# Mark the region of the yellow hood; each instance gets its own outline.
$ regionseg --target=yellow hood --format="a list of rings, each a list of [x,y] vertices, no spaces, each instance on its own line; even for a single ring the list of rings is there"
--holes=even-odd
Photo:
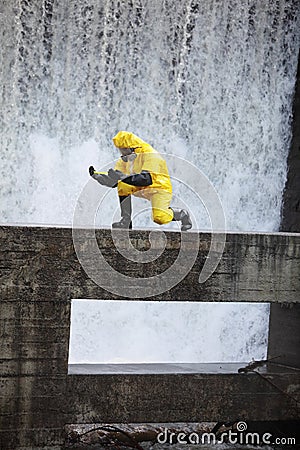
[[[133,168],[131,162],[125,162],[120,157],[115,166],[115,170],[118,170],[125,174],[129,175],[133,173],[138,174],[143,171],[147,171],[151,174],[152,182],[151,186],[146,188],[154,191],[159,188],[172,194],[172,186],[166,162],[160,154],[150,145],[137,136],[130,132],[123,131],[119,131],[113,139],[114,144],[118,148],[134,148],[136,153],[138,154],[133,163]],[[133,186],[119,181],[118,188],[123,193],[119,195],[130,195],[132,192]],[[145,189],[145,187],[133,187],[138,191]]]
[[[138,150],[138,152],[143,152],[143,149],[146,150],[145,146],[146,147],[151,147],[147,143],[133,133],[125,131],[119,131],[116,136],[112,139],[114,143],[114,145],[118,148],[133,148]]]

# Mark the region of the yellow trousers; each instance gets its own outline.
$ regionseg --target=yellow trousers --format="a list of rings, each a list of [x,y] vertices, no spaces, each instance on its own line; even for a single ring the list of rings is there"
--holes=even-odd
[[[173,211],[170,207],[172,197],[172,193],[166,190],[161,189],[157,189],[149,187],[138,187],[129,185],[120,181],[119,180],[118,187],[118,196],[124,196],[133,195],[139,197],[147,199],[151,202],[152,212],[152,220],[156,223],[161,225],[166,224],[172,221],[174,215]]]

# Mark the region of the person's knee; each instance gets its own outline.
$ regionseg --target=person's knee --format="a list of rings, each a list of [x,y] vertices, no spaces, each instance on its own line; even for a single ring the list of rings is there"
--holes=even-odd
[[[121,196],[126,196],[130,195],[134,193],[134,187],[125,183],[119,182],[118,185],[118,195]]]
[[[153,220],[156,223],[160,225],[166,224],[170,222],[172,220],[173,216],[171,212],[172,211],[167,211],[159,209],[153,208],[152,212]]]

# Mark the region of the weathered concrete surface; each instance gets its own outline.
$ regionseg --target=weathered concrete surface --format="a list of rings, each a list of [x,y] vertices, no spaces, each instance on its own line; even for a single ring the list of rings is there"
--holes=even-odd
[[[276,304],[272,303],[270,311],[269,328],[268,353],[268,358],[272,358],[276,357],[276,362],[300,369],[300,304]]]
[[[286,232],[295,232],[300,233],[300,55],[299,53],[297,76],[293,108],[293,125],[291,146],[288,158],[288,171],[286,184],[283,195],[282,215],[281,220],[280,230]],[[279,355],[278,362],[300,368],[300,309],[299,304],[280,305],[272,303],[270,307],[269,334],[269,338],[268,357]],[[297,277],[300,278],[300,273]]]
[[[6,450],[25,448],[59,447],[62,442],[62,429],[65,422],[92,418],[88,408],[106,422],[127,421],[139,421],[204,420],[210,416],[210,420],[226,420],[233,414],[243,417],[278,420],[296,417],[292,399],[279,392],[256,374],[210,375],[185,374],[179,375],[113,375],[89,377],[67,375],[71,298],[93,298],[108,299],[117,298],[90,280],[78,262],[72,242],[71,228],[21,227],[0,226],[0,337],[0,448]],[[168,292],[152,297],[153,300],[232,301],[300,302],[299,264],[300,260],[300,235],[286,234],[261,235],[249,234],[228,234],[223,257],[214,275],[204,284],[198,284],[198,276],[210,246],[210,235],[201,233],[197,259],[191,271],[184,280]],[[97,237],[99,244],[111,265],[125,273],[138,276],[153,275],[164,270],[176,259],[180,245],[180,233],[166,232],[167,242],[165,254],[154,263],[148,263],[141,273],[136,267],[117,254],[113,246],[110,230],[98,230]],[[299,372],[288,372],[283,369],[283,373],[267,375],[285,391],[297,396],[299,388]],[[140,251],[149,248],[148,231],[132,231],[132,242]],[[82,229],[81,245],[88,248],[92,232]],[[190,232],[188,236],[190,248],[194,248],[196,235]],[[102,277],[111,276],[108,270]],[[96,262],[91,254],[91,265]],[[91,382],[97,391],[92,391]],[[209,395],[214,395],[213,400],[209,400]]]
[[[199,284],[198,279],[210,246],[210,233],[188,233],[188,244],[193,250],[199,235],[200,245],[196,261],[190,272],[178,285],[166,292],[150,298],[154,300],[220,301],[275,302],[300,302],[300,234],[228,234],[222,259],[214,274],[204,284]],[[72,229],[66,228],[15,227],[1,226],[0,231],[1,259],[2,270],[1,275],[1,290],[5,302],[16,301],[16,292],[19,301],[46,302],[53,301],[64,302],[74,298],[99,298],[104,299],[123,298],[117,295],[114,296],[104,288],[97,286],[86,274],[77,260],[72,241]],[[170,267],[177,257],[180,246],[180,233],[166,232],[167,241],[166,248],[161,257],[153,262],[141,265],[127,260],[117,252],[114,246],[110,230],[99,230],[96,235],[103,255],[112,267],[126,275],[134,276],[141,279],[139,286],[143,286],[143,276],[154,276]],[[148,231],[131,231],[132,243],[141,251],[149,249]],[[88,249],[93,237],[92,230],[81,230],[80,245],[84,249]],[[97,254],[90,253],[90,265],[97,267]],[[103,271],[103,284],[111,275],[112,269]],[[150,282],[155,285],[156,279]],[[189,258],[189,250],[185,256]]]
[[[256,369],[258,373],[251,372],[239,374],[237,370],[245,365],[240,363],[186,364],[148,364],[130,365],[124,364],[108,365],[108,368],[103,365],[94,365],[92,374],[83,375],[87,367],[80,368],[79,364],[71,368],[72,373],[77,372],[77,375],[70,375],[68,379],[68,396],[71,413],[68,423],[91,423],[95,417],[99,423],[109,422],[113,416],[116,423],[142,422],[181,422],[224,421],[229,422],[236,419],[248,421],[267,420],[290,420],[299,418],[300,385],[300,376],[297,370],[280,367],[274,362]]]
[[[293,121],[292,138],[290,150],[288,158],[288,170],[287,179],[283,195],[282,218],[280,230],[283,231],[296,232],[300,232],[300,56],[299,54],[298,65],[297,78],[294,98],[293,107]]]
[[[110,422],[121,423],[144,422],[178,422],[225,421],[229,422],[236,419],[248,421],[267,420],[289,420],[299,418],[299,405],[300,397],[299,374],[295,371],[284,371],[277,373],[276,369],[270,368],[267,372],[263,373],[263,377],[256,373],[240,374],[236,373],[226,374],[187,374],[103,375],[70,375],[68,379],[68,395],[71,412],[68,423],[91,423],[95,420],[100,423]],[[293,392],[294,401],[288,394]]]

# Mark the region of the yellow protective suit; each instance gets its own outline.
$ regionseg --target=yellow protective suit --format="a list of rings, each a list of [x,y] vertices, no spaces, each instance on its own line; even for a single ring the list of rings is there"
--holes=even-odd
[[[137,156],[134,161],[124,162],[120,157],[115,166],[115,170],[118,170],[127,175],[137,174],[146,171],[150,172],[152,179],[152,183],[150,186],[140,187],[130,185],[120,181],[118,183],[118,196],[124,196],[133,195],[144,198],[151,201],[152,211],[152,217],[153,221],[159,224],[166,224],[173,220],[173,212],[170,208],[170,204],[172,196],[172,186],[166,163],[162,157],[152,146],[145,142],[137,136],[130,132],[124,131],[120,131],[113,139],[114,145],[118,148],[133,148]]]

